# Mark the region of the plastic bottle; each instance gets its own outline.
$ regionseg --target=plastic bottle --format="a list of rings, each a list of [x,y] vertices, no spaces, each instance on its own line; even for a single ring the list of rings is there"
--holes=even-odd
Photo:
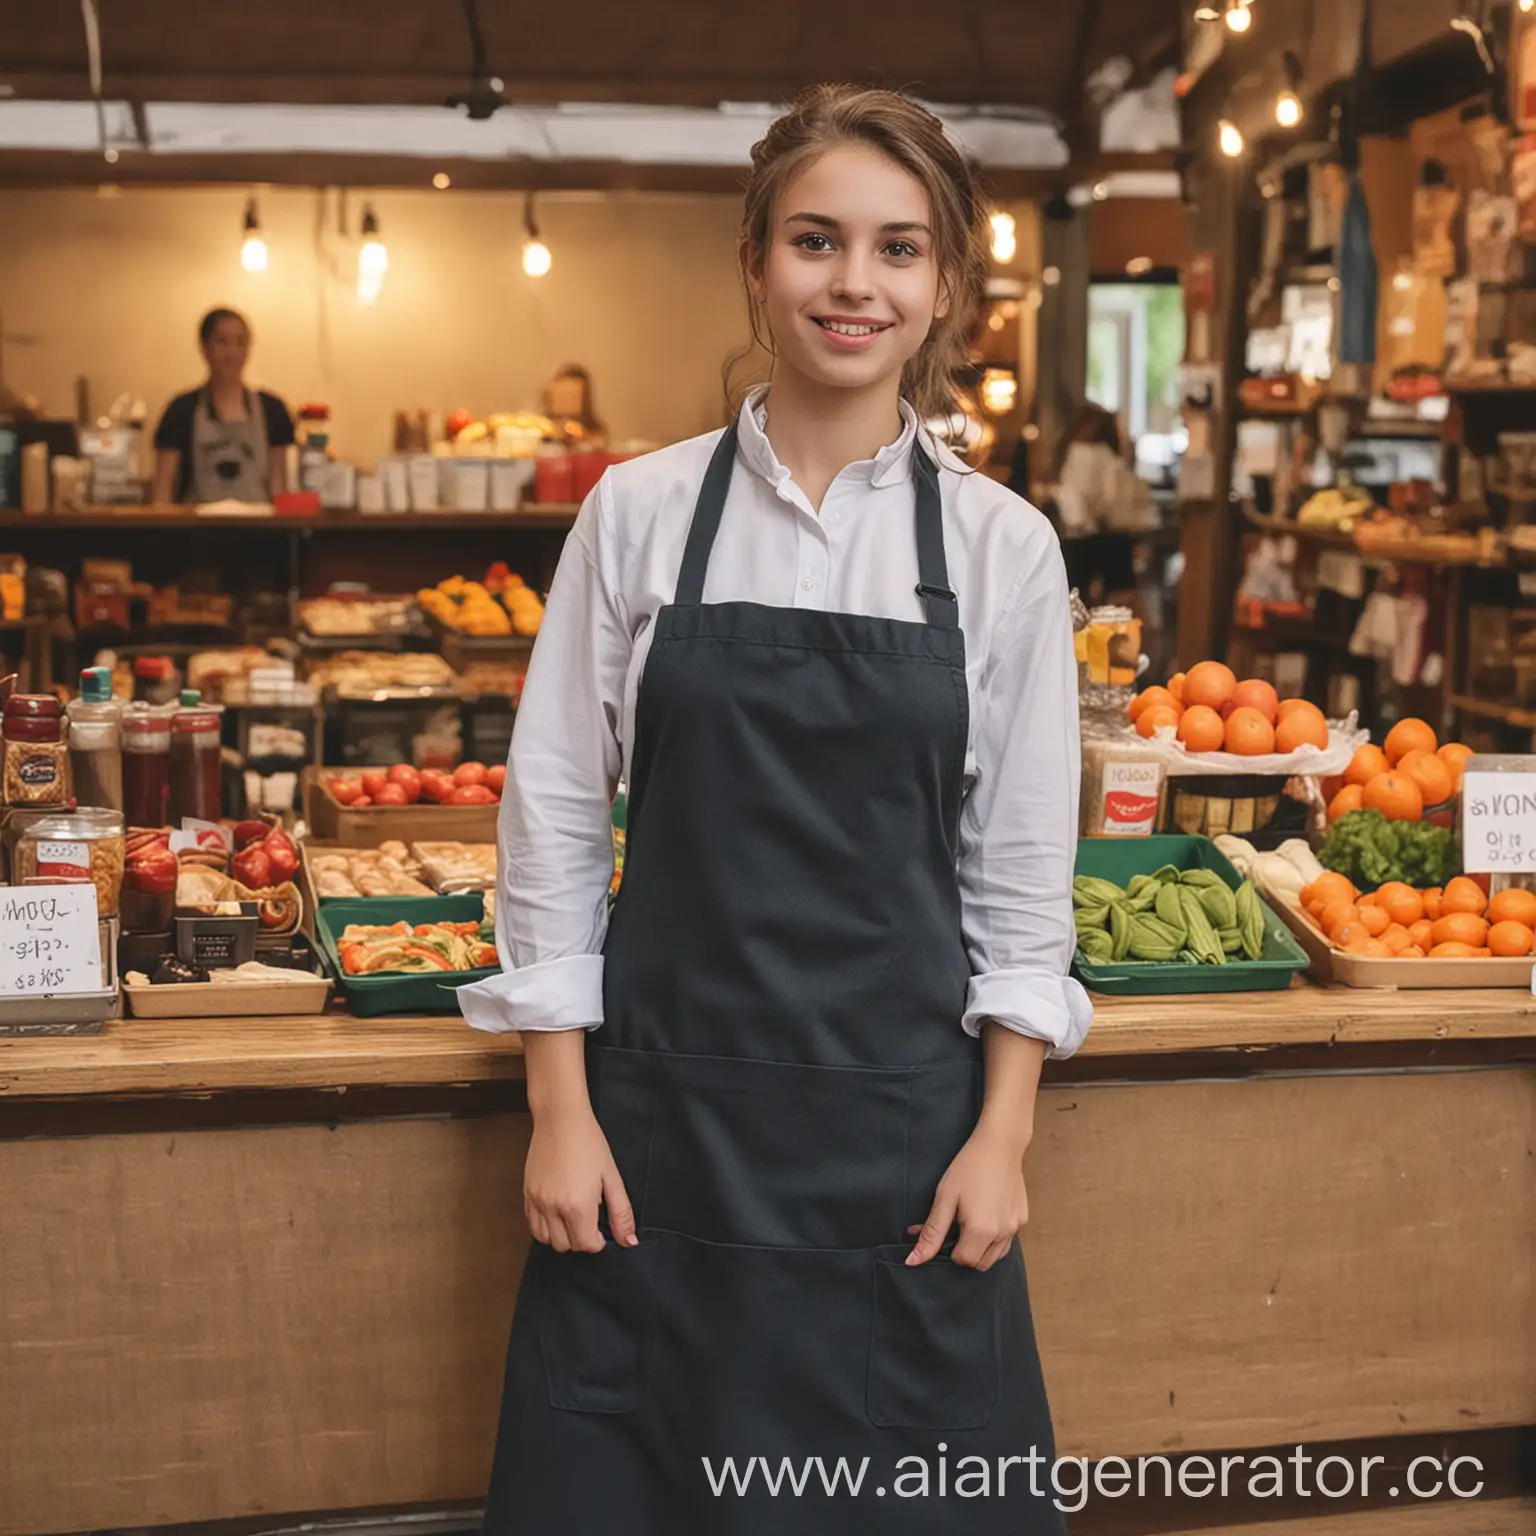
[[[69,722],[68,741],[75,799],[80,806],[123,811],[125,807],[122,757],[121,704],[113,695],[111,670],[105,667],[89,667],[80,673],[80,695],[66,707]]]
[[[167,826],[171,735],[171,708],[136,702],[124,709],[121,725],[122,737],[125,822],[131,828],[158,828]]]
[[[169,811],[171,825],[179,827],[186,819],[214,822],[220,816],[222,792],[222,752],[221,729],[222,706],[202,702],[201,690],[183,689],[180,706],[171,718]]]

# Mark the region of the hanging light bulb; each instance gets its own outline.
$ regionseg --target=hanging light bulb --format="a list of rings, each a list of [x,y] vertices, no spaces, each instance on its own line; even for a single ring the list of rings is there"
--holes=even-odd
[[[384,277],[388,269],[388,251],[380,236],[378,222],[371,206],[365,206],[361,227],[362,242],[358,259],[358,299],[360,304],[369,305],[375,302],[381,293]]]
[[[1228,158],[1238,158],[1244,153],[1244,136],[1233,122],[1224,119],[1219,123],[1218,140],[1221,153]]]
[[[268,248],[262,236],[256,201],[253,196],[248,202],[243,221],[243,238],[240,256],[242,269],[250,274],[266,271],[268,264]]]
[[[994,260],[1002,265],[1013,261],[1017,251],[1016,222],[1012,214],[1000,210],[991,214],[989,222],[991,230],[991,253]]]
[[[1276,99],[1274,113],[1277,124],[1283,128],[1290,129],[1299,125],[1303,117],[1303,108],[1301,100],[1294,90],[1287,88],[1279,93]]]
[[[522,252],[522,263],[525,274],[531,277],[541,277],[547,274],[552,266],[552,255],[548,246],[542,241],[534,210],[534,194],[530,192],[525,199],[524,222],[526,237]]]
[[[1246,33],[1252,25],[1252,17],[1249,0],[1229,0],[1224,16],[1225,24],[1230,31],[1237,34]]]
[[[1536,6],[1536,0],[1519,0],[1519,10],[1523,13],[1530,13]]]

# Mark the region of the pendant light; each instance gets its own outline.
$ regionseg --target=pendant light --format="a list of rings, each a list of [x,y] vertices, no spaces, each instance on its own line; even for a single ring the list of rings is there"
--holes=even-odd
[[[1243,154],[1245,145],[1243,135],[1236,125],[1229,120],[1222,119],[1218,129],[1218,142],[1221,153],[1228,158],[1238,158]]]
[[[1237,34],[1246,33],[1251,28],[1252,18],[1250,0],[1228,0],[1227,8],[1224,14],[1224,21],[1229,30]]]
[[[531,277],[542,277],[550,271],[552,264],[552,255],[547,245],[542,241],[534,210],[534,194],[530,192],[525,198],[524,223],[526,237],[522,252],[522,263],[525,274]]]
[[[1302,75],[1302,66],[1296,54],[1288,50],[1281,56],[1286,83],[1276,98],[1274,110],[1275,121],[1281,128],[1290,129],[1297,127],[1303,119],[1304,109],[1299,91]]]
[[[380,234],[378,221],[370,205],[365,205],[361,227],[362,244],[359,251],[357,284],[359,304],[370,305],[376,301],[382,290],[384,277],[388,269],[388,253]]]
[[[991,214],[990,218],[992,258],[999,264],[1007,264],[1013,260],[1017,252],[1016,221],[1010,213],[1001,210]]]
[[[243,237],[240,255],[241,266],[247,273],[259,273],[265,271],[268,265],[268,249],[261,232],[256,199],[252,197],[248,200],[243,222]]]

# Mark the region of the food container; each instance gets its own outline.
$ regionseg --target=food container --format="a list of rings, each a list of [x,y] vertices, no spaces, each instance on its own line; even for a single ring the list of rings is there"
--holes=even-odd
[[[1259,960],[1229,958],[1225,965],[1172,962],[1155,963],[1128,961],[1093,964],[1078,949],[1073,967],[1085,985],[1098,992],[1115,995],[1145,995],[1282,990],[1290,986],[1293,975],[1307,968],[1308,958],[1282,921],[1265,901],[1263,949]],[[1079,839],[1075,874],[1107,879],[1123,887],[1137,874],[1150,874],[1167,864],[1182,870],[1201,868],[1214,871],[1235,890],[1243,882],[1235,869],[1214,845],[1204,837],[1157,835],[1148,837]]]
[[[311,765],[304,769],[302,788],[303,813],[312,838],[355,848],[376,848],[383,842],[394,840],[409,844],[424,840],[446,840],[483,844],[496,841],[499,804],[459,806],[419,802],[402,806],[374,806],[359,808],[343,806],[330,792],[325,780],[347,770]]]
[[[489,510],[490,498],[489,486],[491,466],[487,460],[474,458],[456,458],[443,461],[450,494],[445,498],[446,505],[461,512],[484,512]]]
[[[457,1012],[458,1006],[455,996],[456,988],[499,974],[497,966],[453,973],[346,976],[338,954],[338,939],[349,924],[388,925],[402,920],[413,925],[436,922],[466,922],[482,918],[485,902],[479,894],[470,896],[330,901],[317,910],[315,921],[316,938],[328,970],[337,980],[353,1013],[362,1018],[394,1013]]]
[[[384,480],[380,474],[359,474],[356,481],[356,503],[359,514],[372,515],[383,514],[387,509]]]
[[[125,818],[128,825],[138,827],[160,827],[167,824],[169,805],[169,786],[172,707],[137,702],[129,705],[123,714],[121,723]]]
[[[18,838],[13,858],[13,882],[19,885],[34,881],[50,883],[92,883],[96,888],[99,914],[103,917],[118,917],[124,874],[124,823],[121,813],[102,809],[82,808],[74,812],[45,817],[30,824]]]
[[[312,969],[309,963],[290,966],[270,957],[266,962],[294,972],[297,979],[287,983],[276,978],[147,985],[123,981],[122,990],[129,1012],[135,1017],[152,1019],[310,1016],[325,1012],[333,984],[330,978]]]
[[[572,504],[575,500],[575,490],[573,456],[569,451],[558,450],[540,455],[535,462],[534,499],[541,504]]]
[[[1075,632],[1074,638],[1080,683],[1102,686],[1130,687],[1134,684],[1141,655],[1141,624],[1128,607],[1107,606],[1091,610],[1087,627]]]
[[[1286,776],[1250,775],[1216,775],[1182,776],[1175,774],[1168,779],[1164,825],[1167,831],[1211,838],[1224,834],[1244,836],[1265,830],[1275,819],[1281,808]]]
[[[391,513],[403,513],[411,511],[410,478],[407,461],[403,456],[380,459],[378,467],[383,484],[387,510]]]
[[[0,999],[0,1037],[93,1035],[101,1033],[105,1022],[118,1017],[121,1007],[118,983],[118,924],[116,918],[102,917],[99,927],[99,943],[101,960],[101,988],[95,991],[48,996]]]
[[[176,910],[174,925],[177,955],[186,963],[207,968],[237,966],[253,959],[259,922],[258,905],[254,902],[239,902],[240,913],[210,915],[195,911]]]
[[[58,699],[51,695],[12,694],[5,702],[3,713],[4,752],[3,799],[6,805],[29,807],[63,805],[71,798],[71,780],[63,711]]]
[[[490,510],[497,512],[511,513],[518,510],[527,489],[533,481],[536,467],[536,460],[532,458],[500,459],[491,461],[489,471],[489,488]]]
[[[430,454],[412,455],[407,462],[410,504],[411,510],[418,512],[436,511],[439,506],[438,459]]]
[[[1160,753],[1139,739],[1120,734],[1110,737],[1085,733],[1082,742],[1082,778],[1079,835],[1092,837],[1143,836],[1156,832],[1164,804],[1166,766]]]
[[[200,690],[188,689],[182,691],[181,704],[171,718],[169,765],[169,819],[171,826],[180,826],[184,820],[218,821],[222,800],[222,706],[204,703]]]

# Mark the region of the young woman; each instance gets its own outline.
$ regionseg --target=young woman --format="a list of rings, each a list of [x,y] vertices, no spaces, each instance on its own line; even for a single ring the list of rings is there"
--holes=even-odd
[[[155,431],[156,465],[153,501],[205,503],[227,499],[263,503],[286,488],[285,447],[295,441],[294,423],[282,399],[265,391],[251,392],[243,381],[252,338],[248,322],[235,310],[220,308],[209,311],[199,324],[199,344],[209,372],[203,385],[175,397],[167,406]]]
[[[1017,1234],[1028,1212],[1022,1171],[1043,1057],[1075,1050],[1090,1023],[1086,995],[1067,977],[1079,755],[1072,639],[1061,554],[1045,519],[1006,490],[937,453],[918,422],[948,410],[947,386],[986,272],[986,213],[964,159],[928,112],[894,93],[825,86],[802,98],[755,147],[740,248],[755,328],[773,353],[771,386],[749,397],[731,427],[611,469],[581,511],[555,577],[514,734],[502,814],[498,939],[506,973],[458,995],[476,1028],[523,1031],[532,1122],[524,1202],[533,1240],[517,1301],[486,1531],[492,1535],[822,1532],[1059,1532],[1048,1470],[1053,1445]],[[773,1470],[845,1465],[861,1487],[773,1492],[752,1459]],[[628,787],[626,869],[609,923],[610,799],[621,774]]]

